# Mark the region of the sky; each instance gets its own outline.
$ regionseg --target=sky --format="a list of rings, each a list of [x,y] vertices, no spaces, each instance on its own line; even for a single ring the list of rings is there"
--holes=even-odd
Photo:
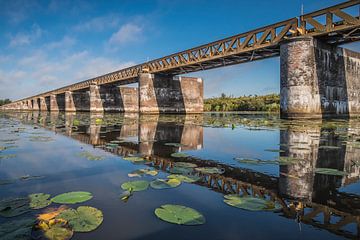
[[[14,100],[30,96],[113,71],[233,35],[251,30],[300,15],[302,3],[305,13],[343,2],[338,0],[317,1],[309,0],[256,0],[248,1],[238,0],[234,1],[226,0],[213,1],[209,0],[109,0],[105,1],[55,0],[0,0],[0,99],[7,98]],[[236,96],[241,95],[279,93],[279,58],[270,59],[194,73],[190,74],[204,79],[204,89],[205,97],[218,96],[222,93]],[[360,52],[360,43],[345,46]]]

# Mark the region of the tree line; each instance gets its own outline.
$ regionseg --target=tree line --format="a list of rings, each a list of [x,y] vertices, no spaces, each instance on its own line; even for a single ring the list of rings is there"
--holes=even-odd
[[[11,100],[9,99],[0,99],[0,106],[10,103],[11,103]]]
[[[232,96],[227,96],[223,92],[220,97],[215,97],[204,100],[204,111],[264,111],[273,112],[280,111],[280,96],[277,94],[270,94],[261,96],[253,95],[236,97]]]

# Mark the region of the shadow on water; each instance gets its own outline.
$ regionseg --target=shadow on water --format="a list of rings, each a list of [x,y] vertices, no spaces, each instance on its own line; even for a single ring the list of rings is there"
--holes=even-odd
[[[349,193],[341,190],[348,185],[359,184],[360,144],[354,146],[360,138],[360,122],[353,121],[321,122],[282,121],[272,116],[244,116],[227,114],[221,115],[156,115],[140,116],[136,114],[110,114],[29,112],[27,113],[7,113],[7,117],[20,120],[27,124],[36,124],[62,135],[122,157],[140,155],[146,159],[147,165],[155,167],[165,173],[169,173],[177,161],[184,161],[193,163],[200,167],[214,167],[225,170],[223,174],[216,174],[193,172],[191,174],[200,178],[194,185],[198,187],[222,194],[235,194],[268,199],[282,206],[282,210],[273,214],[296,222],[305,226],[311,226],[334,234],[329,236],[340,236],[348,238],[358,238],[360,225],[360,191],[356,193]],[[179,159],[171,156],[173,152],[193,151],[224,147],[220,141],[217,146],[204,146],[207,129],[230,126],[234,124],[238,127],[250,130],[279,130],[279,149],[278,158],[295,159],[288,164],[276,164],[278,174],[274,176],[257,170],[246,164],[230,165],[220,159],[204,159],[190,155]],[[158,229],[139,238],[162,239],[171,233],[175,227],[171,225],[164,229]],[[111,170],[104,166],[97,169],[63,173],[63,177],[89,175]],[[332,168],[347,173],[343,177],[316,173],[317,168]],[[227,229],[229,237],[239,236],[238,232]],[[117,147],[109,147],[108,143],[117,140]],[[257,215],[247,211],[246,215],[250,219]],[[59,181],[56,177],[49,177],[47,181]],[[194,236],[205,236],[188,230]],[[307,229],[312,235],[319,232]],[[297,232],[292,237],[297,238]],[[252,226],[255,230],[258,226]]]

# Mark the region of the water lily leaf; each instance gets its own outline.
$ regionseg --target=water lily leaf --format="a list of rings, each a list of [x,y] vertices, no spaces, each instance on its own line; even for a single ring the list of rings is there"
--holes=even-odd
[[[229,205],[238,208],[251,211],[272,211],[281,209],[281,206],[271,201],[259,198],[252,197],[248,196],[244,197],[241,197],[237,195],[229,194],[231,195],[225,195],[224,198],[224,202]]]
[[[316,168],[315,171],[315,173],[329,175],[342,176],[349,175],[346,172],[335,169],[329,168]]]
[[[299,161],[300,159],[295,158],[291,157],[279,157],[279,165],[290,165],[295,163]]]
[[[97,125],[101,125],[103,122],[103,120],[98,118],[98,119],[95,120],[95,124]]]
[[[62,219],[52,219],[54,220],[46,221],[39,221],[33,228],[31,234],[32,239],[39,239],[58,240],[67,240],[71,239],[73,235],[73,231],[67,221]]]
[[[278,164],[278,161],[272,160],[264,160],[258,159],[242,158],[236,158],[234,159],[240,163],[247,164],[261,165],[259,164]]]
[[[319,146],[318,150],[319,149],[323,149],[328,150],[339,149],[342,147],[336,146],[328,146],[322,145],[324,146]]]
[[[18,178],[23,181],[31,180],[40,179],[44,178],[44,176],[37,176],[25,175]]]
[[[0,185],[6,185],[11,184],[15,182],[15,180],[9,179],[3,179],[5,180],[0,180]]]
[[[32,136],[28,139],[30,139],[30,141],[35,142],[49,142],[53,140],[53,138],[46,136],[40,136],[36,135],[38,136]]]
[[[188,174],[192,172],[193,172],[193,168],[176,167],[175,167],[173,167],[169,169],[169,172],[173,174]]]
[[[195,168],[195,170],[201,172],[201,173],[214,174],[222,174],[226,171],[224,169],[220,169],[215,167],[197,167],[199,168]]]
[[[181,147],[184,145],[180,143],[165,143],[164,145],[168,146]]]
[[[103,213],[99,210],[96,208],[88,206],[81,206],[76,209],[69,209],[62,212],[55,218],[58,219],[62,219],[66,220],[75,232],[89,232],[94,230],[100,226],[103,221]]]
[[[30,201],[29,198],[25,197],[27,198],[14,198],[4,199],[0,201],[0,216],[5,217],[11,217],[18,216],[27,212],[31,210],[30,209],[29,205]]]
[[[276,149],[266,149],[263,151],[274,152],[280,152],[278,153],[286,152],[284,150]]]
[[[87,151],[85,151],[79,154],[80,158],[81,157],[87,158],[85,159],[92,161],[97,161],[105,159],[101,156],[98,156],[91,153]]]
[[[133,193],[132,189],[124,191],[123,192],[120,196],[120,198],[123,202],[127,202],[132,195],[132,191]]]
[[[174,179],[157,179],[151,182],[150,181],[150,186],[155,189],[163,189],[174,188],[180,185],[181,183],[181,181],[177,179],[173,178]]]
[[[0,160],[3,159],[7,159],[14,158],[17,156],[14,154],[8,154],[4,155],[0,155]]]
[[[123,190],[134,191],[142,191],[147,189],[149,185],[149,182],[147,181],[130,181],[122,184],[121,187]]]
[[[192,176],[188,175],[188,176],[177,174],[174,174],[167,176],[167,178],[172,179],[176,179],[182,182],[192,183],[200,180],[200,177],[194,176]]]
[[[199,212],[194,209],[185,206],[179,205],[165,204],[167,205],[163,205],[160,207],[155,209],[155,215],[162,220],[171,223],[175,224],[188,225],[200,225],[205,223],[206,221],[204,216]]]
[[[148,175],[155,176],[158,174],[158,171],[153,169],[145,168],[147,169],[139,169],[132,172],[128,174],[128,177],[140,177],[144,175]]]
[[[23,219],[18,219],[14,221],[8,222],[6,222],[0,225],[0,239],[4,240],[25,239],[30,239],[31,235],[31,231],[33,226],[35,222],[34,218],[21,218]]]
[[[62,212],[68,209],[68,207],[64,205],[59,206],[61,207],[55,208],[46,209],[46,211],[41,214],[40,213],[37,217],[38,220],[47,222],[48,221],[55,218],[58,215]]]
[[[93,197],[91,193],[90,192],[74,191],[76,192],[71,192],[65,193],[58,195],[51,199],[52,202],[63,204],[70,204],[81,203],[89,200]]]
[[[175,162],[174,165],[174,167],[178,167],[189,168],[193,168],[197,167],[197,165],[193,163],[185,162]]]
[[[132,162],[132,163],[141,164],[145,162],[145,159],[141,157],[133,156],[129,156],[131,157],[123,157],[124,160]]]
[[[30,200],[30,208],[33,209],[40,209],[46,207],[51,204],[51,201],[49,200],[50,194],[38,193],[34,193],[36,194],[31,194],[28,196]]]
[[[189,156],[185,153],[177,152],[178,153],[173,153],[172,152],[171,157],[180,158],[184,158]]]

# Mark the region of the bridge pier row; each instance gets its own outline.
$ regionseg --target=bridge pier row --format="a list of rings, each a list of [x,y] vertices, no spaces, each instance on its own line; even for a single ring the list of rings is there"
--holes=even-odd
[[[59,108],[57,103],[57,99],[55,94],[51,94],[49,98],[50,98],[50,109],[48,110],[53,111],[57,111],[55,112],[59,111]]]
[[[39,110],[39,106],[38,99],[36,98],[32,100],[32,107],[33,105],[32,109],[35,111],[38,111]]]
[[[327,45],[312,37],[298,37],[283,42],[280,47],[280,76],[281,80],[280,91],[280,102],[281,118],[289,119],[298,118],[325,118],[350,117],[360,115],[360,95],[358,94],[360,90],[360,53],[354,52],[347,49]]]
[[[26,103],[28,107],[28,110],[32,110],[33,108],[32,104],[32,100],[27,100]]]
[[[45,97],[40,97],[39,100],[40,104],[39,108],[40,106],[40,111],[48,111],[48,107],[46,103]]]
[[[139,77],[139,109],[140,113],[199,113],[203,112],[203,81],[201,78],[185,77],[171,76],[167,75],[142,73]]]

